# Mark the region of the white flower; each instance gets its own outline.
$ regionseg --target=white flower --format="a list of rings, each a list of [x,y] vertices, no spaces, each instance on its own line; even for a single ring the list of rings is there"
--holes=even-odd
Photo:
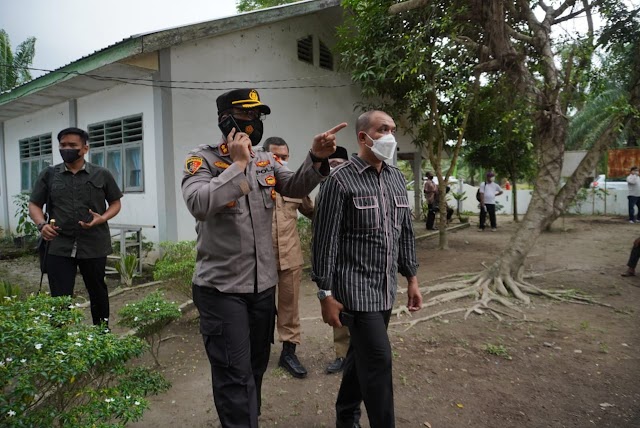
[[[132,396],[128,395],[125,397],[127,400],[131,398],[131,397]]]
[[[27,362],[27,359],[21,359],[20,362],[24,364],[25,363]]]
[[[138,321],[140,319],[136,316],[134,319],[134,322]]]
[[[0,367],[4,367],[5,363],[4,361],[0,361]]]
[[[68,355],[63,351],[57,351],[54,353],[61,355]]]
[[[82,345],[82,343],[78,341],[76,342],[75,343],[76,346],[81,347]]]
[[[11,297],[5,296],[4,299],[8,301],[12,300],[11,299]]]
[[[16,412],[12,410],[9,410],[7,413],[8,416],[11,417],[15,416],[16,414]]]
[[[104,401],[107,403],[111,403],[112,402],[116,400],[112,398],[106,398]]]
[[[6,362],[11,362],[14,360],[10,357],[7,357],[6,360]]]
[[[43,345],[39,343],[38,342],[35,346],[36,350],[40,350],[41,349]]]
[[[138,405],[139,407],[140,403],[139,401],[135,401],[134,403],[137,407]]]
[[[87,338],[87,340],[92,341],[93,340],[93,336],[91,335],[90,334]]]

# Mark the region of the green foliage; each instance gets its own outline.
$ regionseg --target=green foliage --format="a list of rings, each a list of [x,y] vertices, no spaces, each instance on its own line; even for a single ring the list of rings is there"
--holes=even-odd
[[[513,182],[532,178],[535,172],[536,164],[534,154],[534,147],[531,138],[533,128],[532,115],[532,106],[513,89],[505,79],[493,80],[480,90],[479,99],[469,118],[469,122],[466,138],[466,144],[463,151],[466,163],[475,168],[482,169],[493,169],[500,175],[505,176]]]
[[[32,79],[29,68],[32,64],[35,53],[35,44],[36,40],[34,37],[30,37],[19,45],[14,53],[11,47],[9,36],[4,30],[0,29],[0,93],[4,92],[29,81]]]
[[[122,257],[118,261],[115,266],[116,271],[120,274],[121,281],[124,285],[128,286],[132,286],[133,278],[137,275],[138,263],[138,258],[136,254],[128,254]]]
[[[19,298],[22,293],[21,287],[12,284],[5,280],[0,280],[0,305],[6,305],[11,304],[12,301]]]
[[[165,326],[176,319],[180,318],[181,313],[176,303],[164,300],[162,292],[156,291],[146,296],[143,300],[135,303],[127,304],[119,311],[119,319],[118,324],[136,330],[136,335],[145,339],[150,346],[151,353],[158,367],[160,364],[158,359],[159,353],[159,348],[162,341],[162,332]]]
[[[104,328],[83,324],[83,313],[72,306],[70,297],[53,298],[46,295],[31,296],[24,301],[12,300],[11,304],[0,306],[0,425],[8,427],[121,427],[128,422],[139,420],[148,405],[146,396],[167,390],[170,385],[161,375],[143,368],[131,368],[128,361],[143,354],[147,346],[137,337],[120,337],[104,332]]]
[[[304,265],[309,265],[311,262],[311,252],[312,230],[312,221],[305,217],[298,217],[297,222],[297,228],[300,239],[301,246],[303,255]]]
[[[300,0],[237,0],[237,12],[246,12],[266,8],[286,4],[295,2]]]
[[[513,358],[509,355],[507,348],[503,345],[494,345],[490,343],[487,343],[483,348],[484,351],[489,354],[497,356],[510,360]]]
[[[163,255],[155,264],[153,275],[155,280],[173,280],[177,283],[178,289],[187,296],[191,296],[191,287],[193,275],[195,269],[196,253],[196,241],[181,241],[177,242],[163,242],[159,244]]]
[[[29,237],[37,237],[39,233],[36,225],[30,220],[28,207],[30,195],[28,192],[21,192],[13,197],[15,206],[17,207],[17,211],[18,223],[16,229],[16,233],[19,235]]]

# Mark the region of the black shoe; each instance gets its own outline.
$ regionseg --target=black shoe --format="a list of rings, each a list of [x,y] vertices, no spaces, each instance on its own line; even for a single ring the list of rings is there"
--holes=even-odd
[[[300,362],[295,354],[295,345],[288,342],[283,342],[283,350],[280,356],[279,362],[279,366],[283,368],[289,372],[293,377],[298,378],[305,378],[307,375],[307,371],[303,365]]]
[[[328,374],[332,374],[337,373],[342,371],[344,366],[344,357],[338,357],[331,363],[327,366],[326,373]]]

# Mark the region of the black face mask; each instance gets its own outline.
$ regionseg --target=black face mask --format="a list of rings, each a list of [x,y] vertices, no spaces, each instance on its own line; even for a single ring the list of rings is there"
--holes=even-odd
[[[263,123],[260,119],[248,120],[242,120],[234,118],[237,124],[240,128],[242,132],[246,133],[249,137],[251,141],[252,146],[255,146],[260,143],[263,135]]]
[[[70,164],[74,162],[80,158],[80,150],[82,149],[60,149],[59,151],[64,163]]]

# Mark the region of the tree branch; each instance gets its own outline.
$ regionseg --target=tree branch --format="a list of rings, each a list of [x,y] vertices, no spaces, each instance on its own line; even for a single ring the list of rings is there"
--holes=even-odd
[[[567,21],[585,12],[589,15],[587,16],[589,27],[593,32],[593,23],[591,17],[591,10],[595,7],[601,4],[605,0],[597,0],[590,4],[589,4],[587,0],[583,0],[584,8],[578,11],[570,13],[570,14],[563,17],[554,19],[552,25]]]
[[[388,12],[392,15],[398,14],[404,12],[415,9],[420,7],[425,6],[429,3],[429,0],[409,0],[404,2],[395,4],[389,7]]]
[[[551,11],[550,13],[551,17],[555,19],[563,13],[570,7],[574,6],[576,0],[567,0],[556,9]],[[548,10],[546,14],[549,14]]]
[[[517,40],[522,41],[529,44],[533,44],[533,37],[527,35],[522,33],[520,33],[515,30],[511,27],[507,25],[507,29],[510,36]]]

